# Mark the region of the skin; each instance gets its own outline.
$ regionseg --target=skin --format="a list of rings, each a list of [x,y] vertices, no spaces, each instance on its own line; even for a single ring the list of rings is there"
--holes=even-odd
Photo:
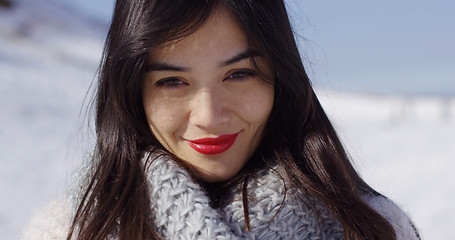
[[[168,42],[150,52],[148,58],[148,70],[144,78],[143,91],[143,104],[150,130],[162,145],[170,152],[183,160],[200,179],[207,182],[225,181],[237,174],[255,151],[260,141],[273,106],[274,96],[273,84],[267,83],[260,77],[252,63],[253,57],[259,69],[271,80],[271,70],[259,54],[248,46],[246,37],[233,16],[220,7],[214,11],[205,24],[188,37],[174,42]],[[239,133],[235,143],[225,152],[213,155],[202,154],[190,147],[187,140],[194,140],[204,138],[211,138],[233,133]]]

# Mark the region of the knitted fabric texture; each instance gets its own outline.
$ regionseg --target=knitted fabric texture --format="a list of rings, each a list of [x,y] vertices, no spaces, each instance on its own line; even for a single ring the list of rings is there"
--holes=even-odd
[[[241,189],[234,188],[227,203],[220,209],[212,208],[207,194],[202,187],[193,180],[186,170],[182,169],[178,164],[164,156],[156,157],[151,156],[148,163],[146,157],[142,160],[145,164],[152,208],[151,214],[159,233],[166,239],[257,239],[343,239],[341,225],[325,208],[313,201],[309,204],[310,198],[297,194],[291,189],[286,190],[282,172],[278,169],[271,169],[260,172],[257,177],[248,181],[248,203],[251,232],[245,231],[245,218]],[[65,239],[74,214],[74,199],[71,195],[53,202],[37,213],[23,233],[23,239]],[[415,229],[407,215],[391,201],[383,197],[371,196],[364,196],[364,201],[381,214],[394,226],[398,240],[419,239]],[[108,239],[118,239],[113,232]]]
[[[194,182],[190,175],[173,161],[163,156],[152,158],[152,163],[148,166],[147,179],[150,186],[153,214],[158,231],[167,239],[325,239],[343,239],[343,230],[339,222],[322,206],[308,196],[305,198],[290,189],[285,192],[285,182],[279,169],[273,169],[265,170],[257,177],[248,181],[248,203],[251,232],[245,231],[245,218],[243,206],[242,191],[238,188],[233,193],[232,198],[225,207],[218,209],[210,207],[208,196],[201,186]],[[398,240],[419,239],[416,229],[406,214],[397,206],[385,197],[379,196],[363,196],[364,201],[381,214],[394,226]]]
[[[171,160],[164,157],[158,157],[152,161],[147,175],[151,190],[152,208],[157,227],[162,235],[167,239],[342,239],[342,227],[323,207],[317,206],[318,215],[303,201],[296,198],[292,192],[288,191],[285,198],[284,183],[278,172],[272,169],[267,171],[258,178],[250,180],[248,184],[249,202],[249,215],[252,232],[245,231],[244,212],[241,191],[235,192],[231,202],[226,206],[220,209],[210,208],[209,199],[205,191],[191,179],[188,173]]]

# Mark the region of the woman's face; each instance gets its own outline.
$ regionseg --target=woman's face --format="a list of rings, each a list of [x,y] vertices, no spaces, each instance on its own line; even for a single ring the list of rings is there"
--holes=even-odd
[[[143,102],[148,124],[154,135],[166,149],[187,163],[198,177],[207,182],[224,181],[238,173],[252,155],[259,143],[271,111],[274,99],[273,85],[265,83],[259,76],[252,64],[252,57],[267,77],[271,76],[270,69],[257,51],[249,48],[245,35],[231,15],[222,9],[217,9],[207,21],[196,32],[180,41],[170,42],[150,52],[148,59],[148,70],[145,76],[143,87]]]

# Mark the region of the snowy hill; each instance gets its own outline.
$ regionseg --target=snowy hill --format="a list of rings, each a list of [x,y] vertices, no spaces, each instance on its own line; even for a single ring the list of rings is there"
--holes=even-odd
[[[37,0],[16,0],[13,8],[9,10],[0,7],[0,143],[0,236],[4,239],[16,239],[29,219],[34,209],[41,207],[64,190],[70,182],[70,173],[79,163],[85,151],[90,150],[90,133],[84,121],[89,86],[95,76],[106,31],[105,23],[93,19],[87,20],[80,14],[63,5],[57,5],[55,1]],[[421,230],[423,239],[451,239],[451,226],[455,226],[455,175],[451,172],[455,167],[455,100],[453,96],[411,96],[366,94],[324,89],[317,89],[322,103],[331,118],[362,176],[376,189],[393,199],[407,211]]]
[[[66,184],[65,180],[74,163],[73,159],[80,159],[82,148],[79,139],[79,128],[84,127],[80,113],[84,97],[95,74],[101,53],[102,45],[106,30],[102,25],[84,21],[84,19],[69,11],[43,0],[16,1],[11,9],[0,8],[0,107],[1,111],[0,120],[1,127],[0,134],[0,194],[0,236],[4,239],[13,239],[17,237],[32,213],[32,209],[43,205],[59,192],[65,188]]]

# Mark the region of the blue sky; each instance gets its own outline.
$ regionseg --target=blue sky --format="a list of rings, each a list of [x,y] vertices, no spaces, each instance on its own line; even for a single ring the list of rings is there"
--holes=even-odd
[[[440,0],[429,1],[416,0],[412,1],[408,0],[396,1],[387,0],[379,1],[366,1],[354,0],[344,1],[288,0],[291,15],[294,21],[296,31],[308,40],[299,40],[303,55],[313,62],[314,82],[322,85],[366,91],[436,94],[455,94],[455,16],[455,2]]]
[[[100,20],[107,22],[110,18],[113,12],[114,0],[49,0],[55,2],[59,2],[65,4],[65,5],[89,15]]]
[[[301,37],[297,37],[309,73],[315,85],[349,90],[388,93],[421,94],[455,94],[455,13],[455,1],[447,0],[408,0],[394,1],[390,0],[374,1],[348,0],[343,1],[327,0],[323,1],[313,0],[286,0],[295,30]],[[112,12],[113,0],[52,0],[63,2],[107,21]]]

